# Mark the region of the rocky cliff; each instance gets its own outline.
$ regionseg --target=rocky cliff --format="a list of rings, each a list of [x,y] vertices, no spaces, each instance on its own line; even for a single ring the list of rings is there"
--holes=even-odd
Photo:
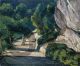
[[[61,30],[62,35],[61,33],[61,35],[57,37],[56,41],[64,43],[70,48],[74,49],[75,51],[80,52],[80,39],[79,35],[80,31],[80,0],[58,0],[57,3],[57,5],[55,9],[55,14],[54,15],[56,23],[59,27]]]

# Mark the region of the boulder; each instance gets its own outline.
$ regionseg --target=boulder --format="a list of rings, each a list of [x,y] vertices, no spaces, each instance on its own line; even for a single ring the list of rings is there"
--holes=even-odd
[[[57,37],[56,41],[59,41],[65,43],[68,47],[73,49],[78,52],[80,52],[80,38],[78,33],[80,32],[80,0],[58,0],[57,2],[57,6],[55,8],[55,12],[54,16],[56,23],[61,30],[61,35]],[[65,41],[62,41],[63,40]]]

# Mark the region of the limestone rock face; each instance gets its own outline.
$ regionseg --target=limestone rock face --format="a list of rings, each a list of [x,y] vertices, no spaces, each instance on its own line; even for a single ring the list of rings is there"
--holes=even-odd
[[[55,13],[54,16],[56,23],[61,30],[63,34],[57,37],[56,41],[59,41],[64,43],[69,47],[73,49],[78,52],[80,52],[80,38],[78,34],[76,33],[80,32],[80,0],[58,0],[57,3],[57,5],[55,9]],[[63,40],[65,41],[62,41]]]

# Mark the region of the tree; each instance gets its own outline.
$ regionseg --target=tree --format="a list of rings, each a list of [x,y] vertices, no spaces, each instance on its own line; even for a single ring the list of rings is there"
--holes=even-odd
[[[27,9],[27,16],[31,17],[31,16],[33,13],[34,12],[33,9]]]
[[[15,10],[18,16],[19,14],[21,17],[25,17],[26,15],[27,10],[27,6],[23,3],[21,3],[17,5]]]
[[[14,31],[13,32],[15,24],[16,23],[14,19],[7,16],[0,16],[0,20],[1,20],[0,25],[3,27],[0,27],[1,31],[3,31],[3,33],[4,35],[2,37],[5,37],[4,40],[7,39],[7,41],[6,42],[8,42],[8,45],[9,47],[13,47],[12,42],[13,42],[13,34],[14,34]],[[6,31],[6,34],[4,34],[5,31]],[[6,36],[5,36],[6,35]]]
[[[33,24],[37,29],[39,34],[43,33],[43,25],[41,16],[40,12],[41,14],[41,8],[42,10],[41,4],[37,4],[39,5],[37,6],[35,11],[33,15],[32,17],[31,15],[31,20],[33,23]]]
[[[4,45],[3,41],[7,36],[8,38],[7,28],[5,24],[3,24],[0,20],[0,53],[2,53],[2,52],[6,47],[7,49],[7,45],[5,48],[4,46],[8,44],[6,42]],[[3,49],[3,47],[4,47],[4,48]]]
[[[0,14],[10,16],[12,16],[14,12],[12,5],[9,3],[3,3],[0,7]]]
[[[51,43],[48,45],[47,52],[47,56],[51,57],[53,60],[58,60],[66,65],[71,66],[78,66],[78,62],[79,56],[75,51],[70,48],[68,48],[65,44],[57,43]]]
[[[53,39],[54,40],[59,34],[59,28],[57,26],[53,16],[54,12],[52,11],[54,11],[53,8],[54,6],[52,4],[48,5],[43,8],[40,7],[42,7],[41,4],[38,4],[38,5],[32,17],[31,18],[32,21],[34,26],[37,28],[38,32],[38,33],[42,35],[40,39],[39,37],[39,43],[42,44],[45,42],[49,41]],[[43,13],[44,11],[44,15]],[[43,15],[43,16],[42,17],[42,15]]]
[[[24,42],[26,41],[25,37],[27,37],[31,34],[32,30],[32,28],[30,28],[32,25],[31,20],[30,22],[30,18],[29,20],[26,16],[25,18],[19,20],[18,24],[17,22],[18,30],[19,32],[23,34],[22,38],[23,40],[22,45],[26,44]]]

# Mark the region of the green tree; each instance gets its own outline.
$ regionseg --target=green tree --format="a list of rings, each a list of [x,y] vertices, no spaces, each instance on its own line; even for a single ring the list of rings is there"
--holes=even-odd
[[[50,43],[47,49],[47,56],[51,57],[53,60],[58,60],[66,65],[71,66],[78,66],[78,59],[80,58],[78,54],[73,50],[69,48],[64,44],[56,43]]]
[[[23,3],[21,3],[17,5],[15,10],[17,15],[15,16],[19,16],[24,17],[26,16],[27,9],[27,6]]]
[[[3,41],[7,36],[8,35],[7,32],[7,28],[5,24],[3,24],[0,20],[0,53],[2,53],[3,49],[4,51],[6,47],[7,49],[7,44],[5,43],[3,43]],[[5,45],[6,45],[6,46],[5,47]]]
[[[59,34],[59,30],[58,26],[57,26],[53,16],[54,13],[53,10],[54,12],[53,7],[55,6],[51,5],[45,6],[42,8],[41,4],[37,4],[39,5],[37,6],[35,11],[31,18],[32,21],[34,26],[37,28],[37,32],[42,35],[40,39],[39,38],[39,43],[42,44],[45,42],[46,42],[53,39],[54,40]]]
[[[8,34],[6,35],[8,36],[5,38],[3,38],[8,40],[6,41],[10,44],[7,44],[12,47],[13,45],[12,44],[13,38],[12,37],[14,32],[13,29],[14,29],[13,26],[15,26],[15,22],[16,23],[14,19],[7,16],[0,16],[1,23],[0,21],[1,24],[0,25],[3,27],[1,28],[0,26],[0,29],[4,29],[3,30],[8,32],[4,35]]]
[[[19,32],[23,34],[22,38],[23,36],[23,40],[22,45],[26,44],[24,43],[26,39],[24,38],[27,37],[31,34],[32,28],[29,28],[33,25],[32,24],[29,18],[25,17],[25,18],[19,20],[18,24],[17,22],[18,30]]]
[[[5,15],[12,16],[14,11],[12,5],[9,3],[3,3],[0,7],[0,14]]]
[[[37,6],[35,11],[33,15],[31,17],[31,21],[32,21],[34,26],[36,27],[39,34],[43,33],[43,25],[41,16],[40,12],[41,14],[41,8],[42,10],[41,4],[37,4],[39,5]]]

